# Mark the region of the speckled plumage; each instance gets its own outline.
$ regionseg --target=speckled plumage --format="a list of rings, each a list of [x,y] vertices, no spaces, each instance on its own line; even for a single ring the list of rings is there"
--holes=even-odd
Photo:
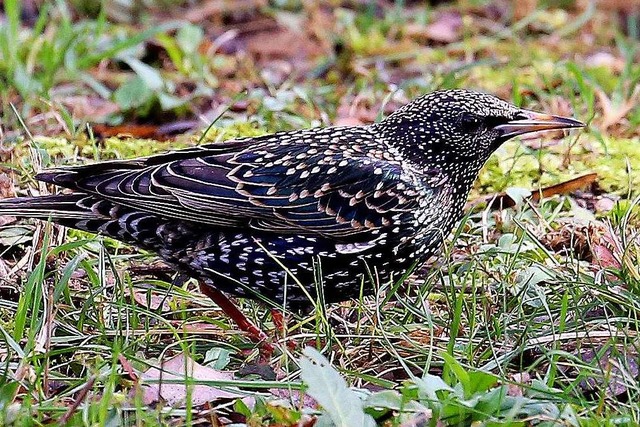
[[[494,150],[512,135],[500,126],[526,118],[522,110],[492,96],[464,90],[438,91],[413,101],[379,123],[368,126],[308,129],[205,145],[134,160],[113,161],[46,171],[38,175],[37,179],[73,190],[70,194],[0,201],[0,213],[51,219],[64,225],[105,235],[154,251],[179,270],[229,294],[269,300],[295,308],[305,308],[316,295],[316,283],[322,283],[325,302],[337,302],[373,292],[372,280],[383,282],[401,277],[408,268],[437,253],[442,242],[461,215],[462,208],[479,170]]]

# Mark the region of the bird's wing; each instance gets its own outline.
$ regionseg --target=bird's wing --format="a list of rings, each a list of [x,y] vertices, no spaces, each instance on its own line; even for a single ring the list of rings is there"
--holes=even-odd
[[[287,144],[288,139],[277,135],[244,141],[214,144],[136,160],[109,162],[41,173],[39,179],[76,190],[102,197],[113,202],[165,217],[224,227],[248,227],[271,232],[322,235],[347,241],[359,241],[359,235],[383,234],[380,230],[394,230],[400,222],[405,223],[416,207],[419,191],[439,192],[442,187],[439,183],[440,175],[435,172],[431,184],[418,186],[414,177],[408,175],[399,164],[363,155],[354,155],[354,150],[341,151],[341,147],[311,142]],[[296,141],[304,141],[304,132],[297,136]]]

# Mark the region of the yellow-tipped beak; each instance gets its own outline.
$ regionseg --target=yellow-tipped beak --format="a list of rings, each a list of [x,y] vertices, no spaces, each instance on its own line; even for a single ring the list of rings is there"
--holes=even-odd
[[[521,118],[499,125],[494,128],[502,133],[501,137],[505,139],[524,134],[538,131],[553,130],[577,128],[584,127],[585,124],[577,120],[570,118],[539,113],[528,110],[521,110],[519,115]]]

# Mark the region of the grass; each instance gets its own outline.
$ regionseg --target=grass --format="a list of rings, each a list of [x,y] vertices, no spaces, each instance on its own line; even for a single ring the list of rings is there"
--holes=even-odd
[[[209,141],[351,120],[372,121],[419,94],[438,88],[473,87],[497,94],[529,108],[579,117],[590,124],[584,132],[561,139],[556,134],[537,141],[513,141],[499,150],[484,168],[471,197],[517,188],[532,190],[589,172],[598,173],[597,187],[496,211],[477,204],[456,230],[437,262],[412,274],[405,284],[381,284],[378,296],[319,308],[307,316],[293,316],[268,370],[257,365],[257,350],[190,281],[180,284],[150,255],[108,239],[30,221],[0,225],[0,384],[0,425],[206,424],[290,425],[375,423],[379,425],[503,425],[636,425],[640,423],[638,356],[640,320],[640,253],[638,208],[640,110],[634,105],[640,73],[637,40],[624,35],[615,15],[595,8],[540,8],[522,19],[491,18],[481,1],[434,8],[397,3],[382,13],[374,6],[328,8],[329,19],[311,6],[275,4],[246,12],[252,19],[301,19],[328,50],[294,66],[305,66],[305,72],[280,73],[283,59],[267,60],[244,52],[202,51],[214,36],[209,27],[157,19],[152,10],[144,29],[117,22],[104,9],[92,17],[74,18],[78,12],[65,2],[45,3],[31,28],[20,25],[19,2],[8,0],[0,28],[0,75],[2,167],[14,180],[7,190],[23,195],[38,188],[32,177],[38,153],[44,166],[143,155],[198,143],[201,135],[182,136],[168,142],[139,138],[96,137],[89,123],[165,123],[203,115],[208,122],[223,113],[203,138]],[[210,369],[174,381],[165,376],[141,378],[143,372],[181,354]],[[425,40],[424,27],[451,11],[462,13],[460,36],[447,43]],[[266,330],[275,330],[270,313],[259,303],[241,300],[241,309]],[[108,114],[80,114],[67,100],[70,95],[112,106]],[[147,402],[144,389],[157,383],[186,401]],[[253,400],[219,399],[222,390],[251,395]],[[13,105],[34,137],[31,143],[9,105]],[[300,399],[295,391],[304,388],[321,406]],[[223,378],[211,378],[212,371],[231,373]],[[294,350],[286,345],[290,338],[300,343]]]

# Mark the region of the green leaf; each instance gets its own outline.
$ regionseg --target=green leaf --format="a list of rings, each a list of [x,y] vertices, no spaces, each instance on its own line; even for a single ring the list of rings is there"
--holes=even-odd
[[[185,104],[187,100],[178,97],[172,96],[163,92],[157,94],[162,110],[167,111],[172,110],[181,106]]]
[[[18,65],[14,71],[13,80],[14,85],[23,96],[36,93],[40,93],[43,91],[43,87],[41,83],[33,78],[21,65]]]
[[[429,410],[425,406],[414,400],[407,400],[407,397],[394,390],[381,390],[383,391],[375,392],[367,397],[364,402],[364,407],[374,409],[386,409],[395,411],[427,413]]]
[[[514,202],[516,206],[522,206],[525,199],[531,196],[531,192],[529,189],[518,187],[510,187],[505,190],[505,192]]]
[[[250,417],[252,413],[251,409],[241,400],[243,399],[237,399],[234,403],[233,407],[235,412],[237,412],[242,415],[246,417]]]
[[[85,69],[90,67],[105,59],[113,58],[122,52],[132,48],[149,39],[155,36],[159,33],[171,31],[182,25],[177,22],[168,22],[163,24],[162,24],[137,33],[125,39],[121,40],[115,42],[107,48],[91,55],[88,55],[79,60],[77,65],[79,69]]]
[[[186,70],[183,64],[183,53],[179,46],[174,37],[169,36],[165,34],[158,34],[156,38],[157,38],[158,42],[163,46],[166,52],[174,66],[182,73],[186,73]]]
[[[199,46],[202,41],[204,36],[204,32],[202,28],[198,26],[187,24],[179,29],[177,32],[176,40],[180,48],[184,53],[188,55],[195,54]]]
[[[123,59],[142,80],[146,85],[150,89],[154,91],[158,91],[162,90],[164,85],[162,77],[159,71],[137,59],[133,57],[129,57]]]
[[[453,356],[448,353],[443,353],[442,356],[445,362],[445,368],[450,370],[461,384],[467,398],[472,394],[467,391],[470,389],[470,377],[468,373],[464,368]]]
[[[145,83],[139,76],[137,76],[120,86],[114,93],[114,101],[124,110],[129,110],[145,104],[153,95],[153,93]]]
[[[498,381],[496,377],[492,374],[487,372],[479,371],[474,371],[469,373],[468,372],[469,382],[469,389],[464,391],[469,393],[469,395],[473,395],[475,393],[488,391],[496,385]]]
[[[327,359],[315,349],[308,347],[303,352],[303,356],[300,361],[301,377],[308,387],[307,392],[313,398],[322,406],[333,423],[337,427],[366,426],[376,426],[372,417],[364,413],[363,403],[353,391],[349,389],[346,382],[335,369],[331,367]]]
[[[33,230],[26,227],[17,226],[15,227],[8,227],[0,230],[0,245],[8,247],[28,242],[32,239]]]
[[[474,415],[474,421],[481,421],[486,419],[491,416],[499,416],[506,402],[509,398],[507,395],[507,387],[503,386],[494,389],[486,393],[479,398],[474,408],[476,411]]]
[[[436,392],[443,390],[452,392],[455,390],[444,382],[443,378],[433,375],[429,374],[425,374],[422,378],[416,378],[414,382],[418,388],[420,393],[425,396],[430,400],[435,401],[439,400]]]
[[[206,352],[205,357],[203,364],[214,369],[221,370],[225,368],[229,364],[230,360],[230,351],[223,348],[215,347],[210,349]]]
[[[19,358],[24,358],[25,354],[23,350],[20,346],[6,330],[0,325],[0,341],[2,341],[5,349],[10,349],[14,351]]]
[[[0,414],[5,411],[8,407],[14,400],[17,394],[17,391],[20,385],[20,383],[16,381],[12,381],[4,384],[0,387]]]

